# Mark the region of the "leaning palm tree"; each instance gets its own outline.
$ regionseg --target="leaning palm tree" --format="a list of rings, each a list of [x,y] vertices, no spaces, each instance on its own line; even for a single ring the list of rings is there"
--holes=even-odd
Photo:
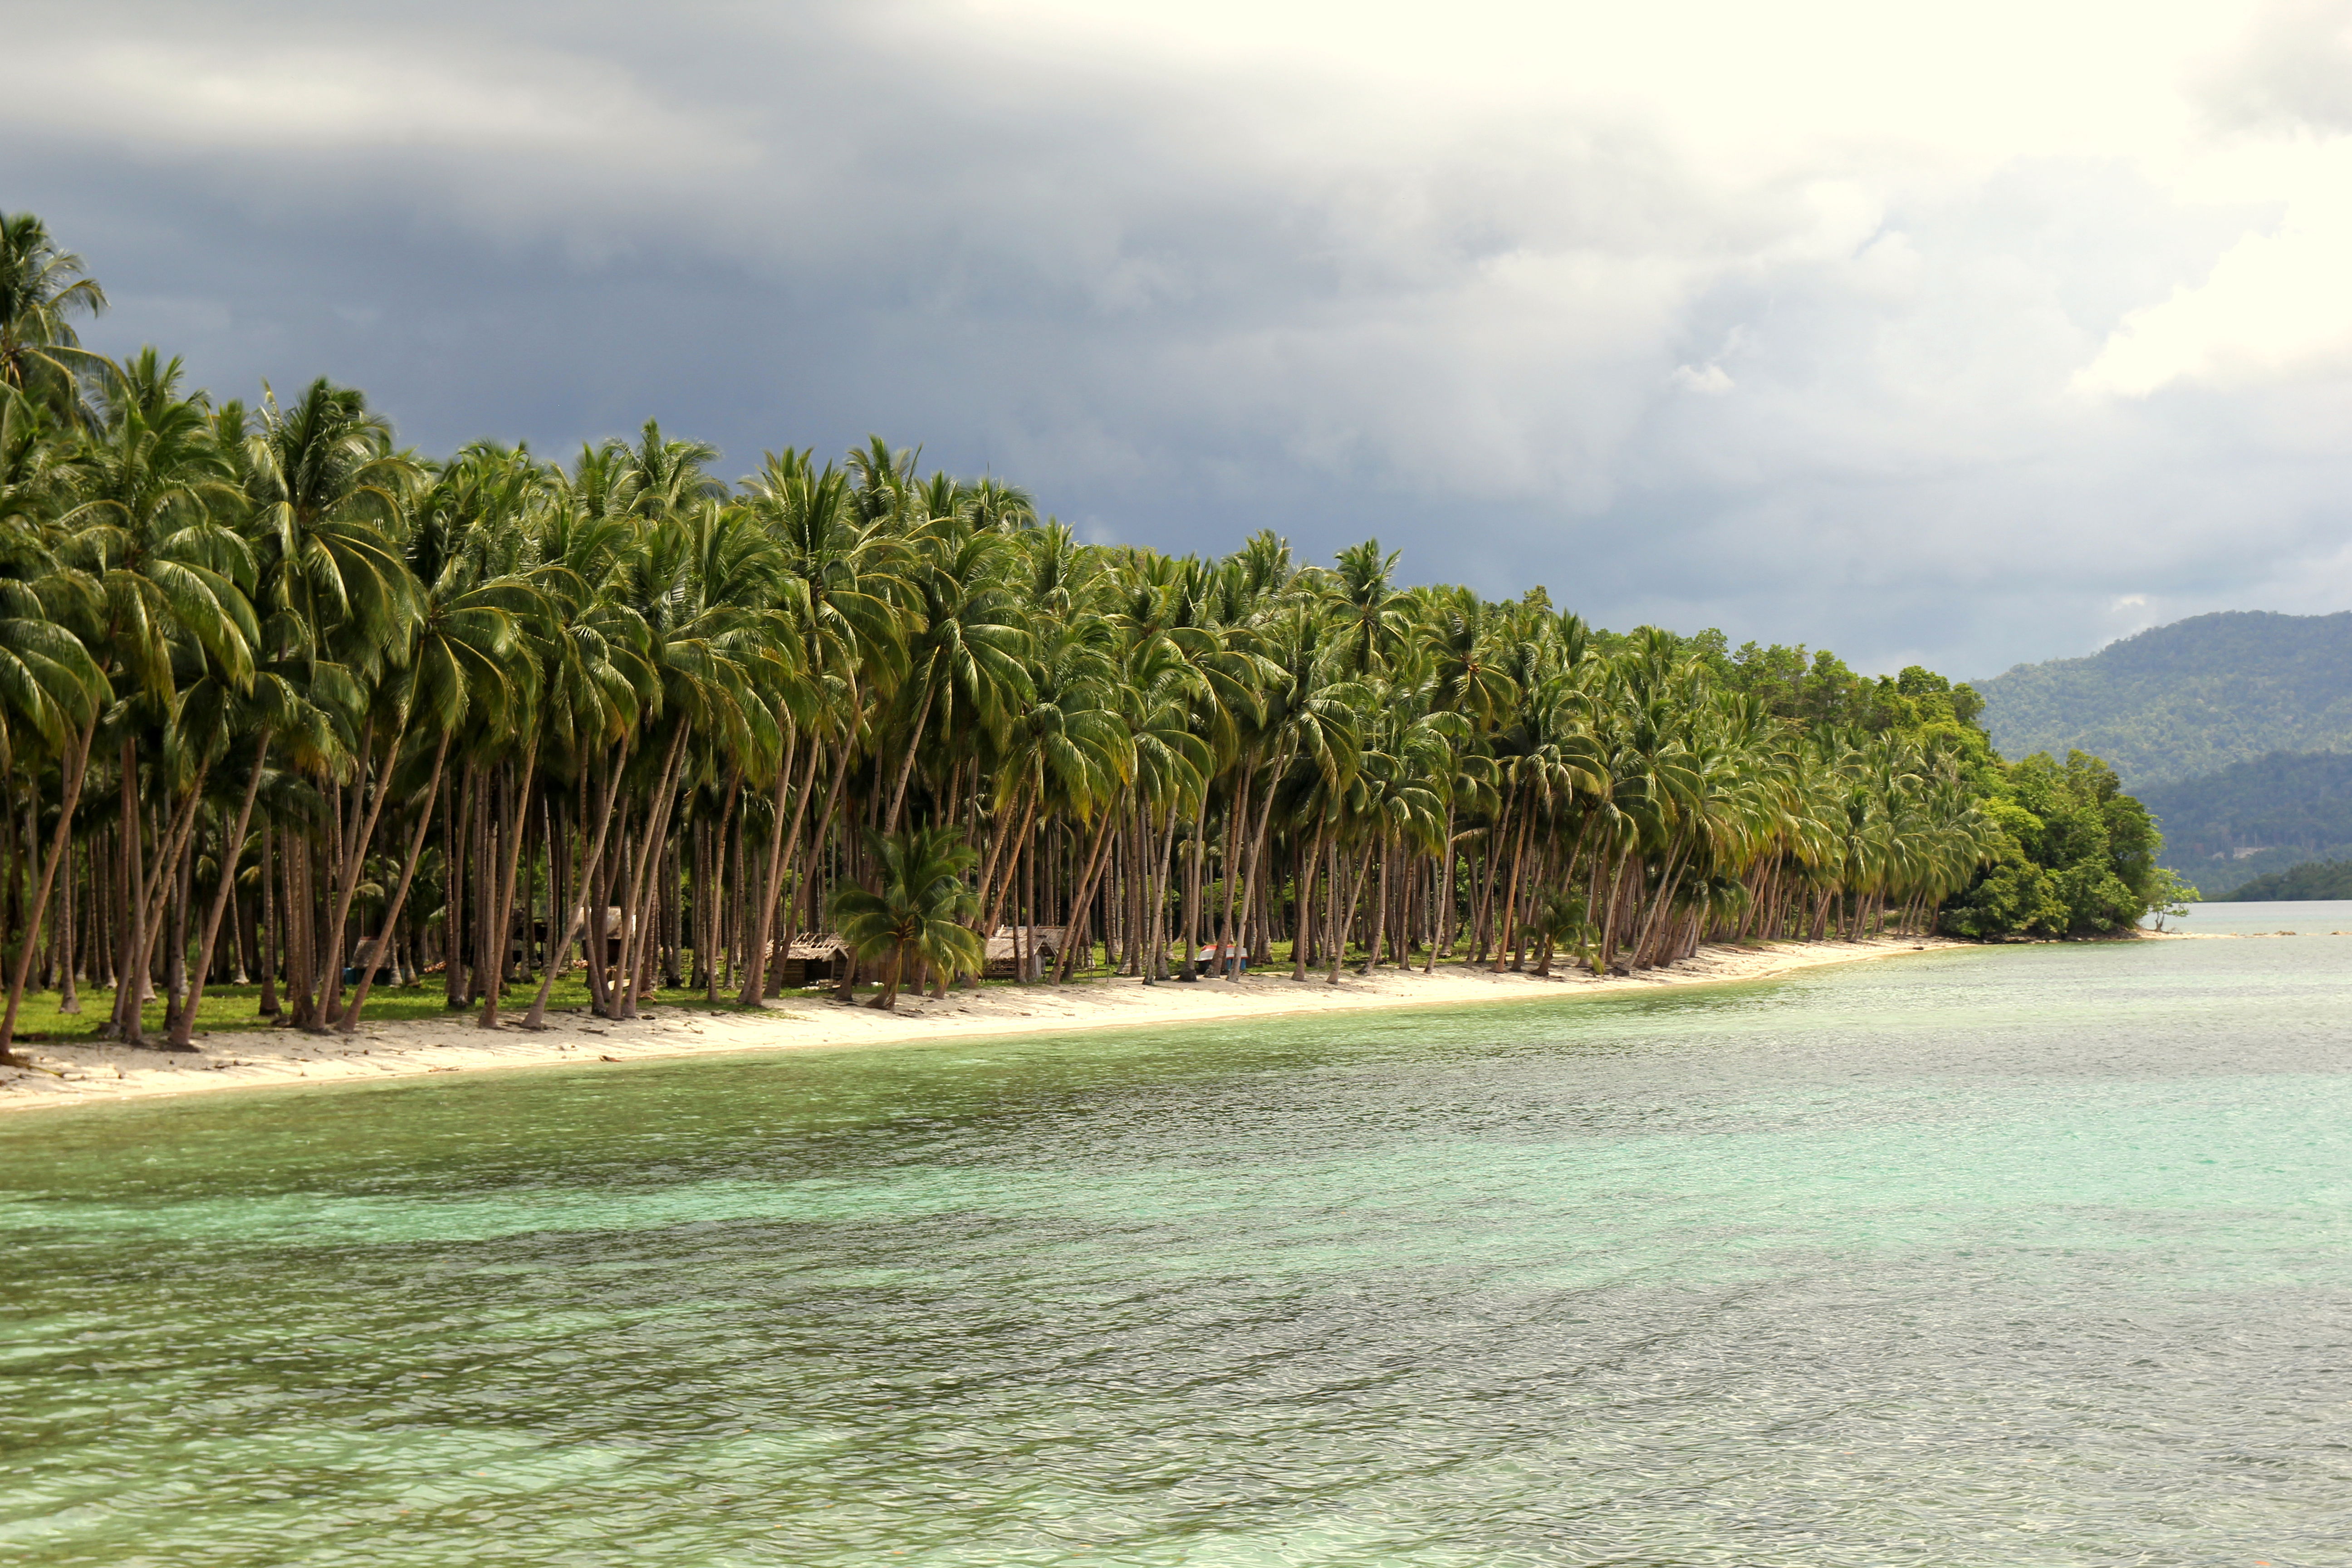
[[[969,928],[977,899],[965,881],[979,859],[954,827],[929,827],[885,836],[868,834],[867,847],[878,874],[879,891],[847,884],[836,891],[831,906],[843,940],[860,960],[888,961],[883,991],[870,1005],[882,1010],[894,1009],[908,957],[914,956],[941,976],[961,967],[977,971],[983,961],[980,938]]]

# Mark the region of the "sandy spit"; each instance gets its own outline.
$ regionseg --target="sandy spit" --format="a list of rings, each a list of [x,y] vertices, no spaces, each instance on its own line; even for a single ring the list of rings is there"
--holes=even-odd
[[[665,1005],[625,1025],[575,1013],[553,1016],[543,1031],[477,1028],[472,1015],[363,1026],[352,1039],[273,1029],[205,1035],[195,1054],[136,1051],[102,1043],[19,1044],[33,1070],[0,1068],[0,1113],[307,1081],[353,1081],[547,1065],[615,1062],[821,1047],[880,1045],[1439,1005],[1547,999],[1769,978],[1804,968],[1968,944],[1933,937],[1711,948],[1673,966],[1631,977],[1595,978],[1580,971],[1542,979],[1444,963],[1432,975],[1387,970],[1372,979],[1345,972],[1336,987],[1318,974],[1299,985],[1283,970],[1242,980],[1146,985],[1133,978],[951,993],[943,1002],[903,996],[894,1014],[828,1000],[780,1002],[761,1013],[708,1013]]]

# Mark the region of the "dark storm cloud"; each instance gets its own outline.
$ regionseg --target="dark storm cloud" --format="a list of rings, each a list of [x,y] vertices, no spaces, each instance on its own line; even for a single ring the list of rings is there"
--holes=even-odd
[[[1855,167],[1742,185],[1710,177],[1639,124],[1584,113],[1442,115],[1329,80],[1056,53],[940,7],[552,6],[490,4],[323,15],[317,6],[16,7],[10,33],[35,44],[18,79],[50,83],[0,110],[9,155],[0,205],[37,209],[104,279],[118,303],[93,342],[164,344],[223,395],[325,374],[362,385],[428,451],[488,435],[560,451],[655,417],[721,444],[732,473],[784,443],[835,451],[876,430],[949,468],[1011,475],[1096,536],[1215,551],[1272,526],[1313,556],[1369,532],[1406,550],[1405,574],[1512,593],[1538,581],[1603,624],[1723,625],[1735,635],[1829,642],[1866,665],[1925,658],[1965,674],[2087,647],[2144,620],[2224,603],[2339,608],[2342,447],[2280,448],[2277,391],[2086,400],[2066,387],[2124,317],[2211,264],[2244,216],[2175,206],[2125,169],[2051,161],[1962,185],[1890,186]]]

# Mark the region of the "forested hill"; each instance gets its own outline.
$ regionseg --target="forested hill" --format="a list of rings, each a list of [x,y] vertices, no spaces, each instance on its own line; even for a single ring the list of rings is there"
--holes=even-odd
[[[1987,702],[1982,722],[2002,755],[2014,759],[2042,751],[2061,758],[2075,747],[2105,758],[2131,790],[2207,773],[2274,752],[2352,752],[2352,612],[2307,617],[2263,612],[2227,612],[2199,616],[2140,633],[2086,658],[2019,666],[1998,677],[1973,683]]]
[[[2229,856],[2262,848],[2290,848],[2312,852],[2352,843],[2352,754],[2278,752],[2230,766],[2207,776],[2145,788],[2138,798],[2161,819],[2168,851],[2192,858]]]
[[[2352,854],[2352,754],[2273,752],[2203,776],[2144,787],[2139,798],[2160,823],[2165,839],[2162,859],[2211,898],[2218,898],[2261,876],[2323,857]]]

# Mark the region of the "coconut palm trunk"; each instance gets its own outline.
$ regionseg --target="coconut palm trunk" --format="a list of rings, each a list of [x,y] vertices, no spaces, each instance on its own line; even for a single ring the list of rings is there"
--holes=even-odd
[[[625,881],[620,969],[616,978],[614,1017],[626,1019],[636,1017],[646,944],[652,922],[653,902],[665,857],[663,850],[689,727],[681,717],[658,773],[629,879]]]
[[[394,727],[366,798],[353,800],[352,823],[345,842],[333,912],[328,927],[327,960],[320,971],[321,1004],[311,1026],[312,1032],[324,1033],[339,1015],[343,981],[342,971],[350,915],[361,881],[365,858],[390,788],[394,765],[407,726],[404,721]],[[365,787],[367,751],[362,747],[362,769],[354,787]]]
[[[1380,964],[1389,923],[1391,856],[1390,840],[1384,837],[1377,848],[1380,865],[1376,896],[1377,910],[1364,967],[1362,973],[1369,977]]]
[[[172,1018],[166,1049],[193,1050],[193,1028],[211,968],[216,938],[225,914],[232,900],[236,879],[236,866],[243,847],[270,744],[270,737],[265,730],[257,743],[251,772],[236,819],[219,855],[220,881],[200,936],[198,958],[186,996]]]
[[[1197,961],[1202,873],[1202,849],[1208,807],[1207,790],[1203,783],[1192,827],[1184,865],[1181,921],[1183,956],[1178,980],[1191,984],[1198,979]]]
[[[773,919],[783,868],[790,865],[806,818],[806,806],[824,750],[812,742],[807,768],[796,795],[788,833],[779,833],[778,841],[772,841],[772,853],[756,925],[756,933],[746,964],[745,981],[738,1004],[752,1007],[763,1003],[769,966],[768,949],[773,935]],[[847,775],[853,747],[845,736],[837,749],[836,763],[820,825],[831,819]],[[782,798],[781,784],[777,807],[781,818]]]
[[[883,830],[886,834],[896,832],[908,784],[918,757],[922,734],[937,693],[936,682],[927,682],[923,700],[915,719],[904,757],[898,770],[887,807]]]
[[[1528,836],[1535,813],[1531,806],[1521,813],[1517,838],[1509,854],[1507,890],[1501,906],[1491,968],[1493,973],[1503,973],[1516,948],[1516,925],[1518,898]]]
[[[72,818],[85,773],[97,721],[93,715],[62,762],[59,818],[49,848],[44,856],[17,956],[12,967],[5,1016],[0,1016],[0,1065],[26,1066],[13,1053],[14,1031],[26,979],[48,900],[59,867],[70,852]],[[72,961],[70,944],[66,947],[65,962],[69,967]]]
[[[146,905],[142,852],[143,839],[135,742],[126,739],[121,748],[121,885],[124,915],[112,1026],[125,1042],[134,1047],[143,1043],[142,1010],[147,986],[146,953],[150,950],[143,921]]]
[[[1333,938],[1328,957],[1327,984],[1337,986],[1344,961],[1347,943],[1353,931],[1364,887],[1372,865],[1372,856],[1367,852],[1359,867],[1347,901],[1332,910]],[[1340,875],[1337,858],[1339,851],[1335,841],[1331,852],[1335,858],[1332,875],[1335,890]]]
[[[702,929],[698,936],[708,1004],[716,1005],[722,984],[721,973],[722,922],[726,917],[728,888],[727,870],[727,846],[740,792],[741,770],[740,763],[731,769],[720,816],[710,836],[706,856],[710,868],[701,903]]]
[[[1009,837],[1010,847],[1003,858],[1003,875],[987,901],[979,934],[984,941],[1000,921],[1005,900],[1011,895],[1022,856],[1022,851],[1034,819],[1037,797],[1035,790],[1024,788],[1022,793],[1023,802],[1018,819],[1019,825]],[[983,886],[989,880],[983,875]]]
[[[536,759],[539,747],[539,734],[534,731],[528,739],[521,765],[522,784],[508,828],[509,844],[493,925],[498,946],[478,1027],[498,1028],[505,976],[506,941],[513,913],[514,898],[520,868],[524,838],[523,821],[536,780]]]
[[[1670,847],[1666,864],[1661,870],[1660,886],[1633,951],[1633,965],[1637,969],[1654,966],[1652,938],[1664,914],[1670,908],[1687,862],[1688,835],[1677,835]]]
[[[587,913],[587,900],[594,895],[596,872],[604,857],[618,796],[621,772],[625,752],[609,758],[607,780],[598,811],[599,824],[593,844],[577,872],[562,939],[551,945],[540,988],[521,1026],[533,1031],[543,1029],[545,1010],[559,967],[562,966],[572,943],[577,940]],[[591,959],[592,969],[602,961],[601,952]]]
[[[1237,981],[1243,959],[1235,927],[1236,911],[1242,881],[1239,864],[1244,836],[1252,770],[1246,760],[1237,771],[1234,797],[1228,804],[1226,837],[1222,852],[1225,897],[1220,924],[1219,973],[1225,978]]]
[[[1093,938],[1087,923],[1097,878],[1104,861],[1104,852],[1109,843],[1115,813],[1107,807],[1102,816],[1087,856],[1086,868],[1073,892],[1062,950],[1057,955],[1052,984],[1062,985],[1070,972],[1073,959],[1081,942],[1090,947]]]
[[[377,969],[380,955],[389,952],[405,899],[411,888],[431,820],[432,807],[441,784],[449,737],[445,731],[437,744],[428,784],[408,848],[404,858],[402,874],[394,894],[387,901],[381,932],[374,942],[362,945],[361,970],[355,991],[338,1020],[337,1028],[347,1037],[356,1030]]]
[[[1314,929],[1313,895],[1319,874],[1322,853],[1321,837],[1318,833],[1310,846],[1301,846],[1296,893],[1297,920],[1293,941],[1293,982],[1303,984],[1306,979],[1310,944],[1309,934]]]

